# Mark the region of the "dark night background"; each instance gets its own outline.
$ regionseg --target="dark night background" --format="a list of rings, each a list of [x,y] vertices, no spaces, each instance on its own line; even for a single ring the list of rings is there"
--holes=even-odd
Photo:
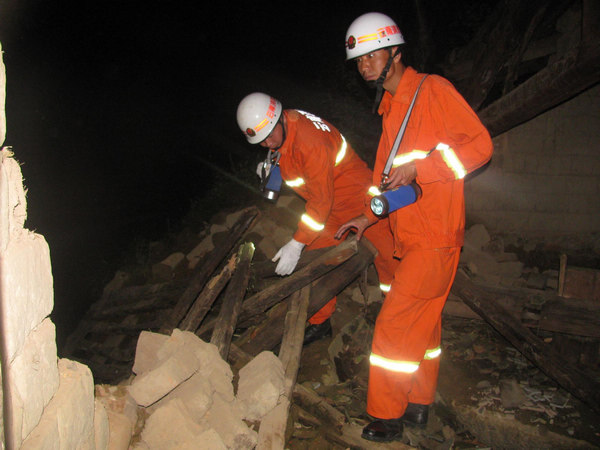
[[[45,236],[50,246],[55,287],[55,305],[53,314],[59,346],[91,303],[98,300],[102,286],[111,279],[123,254],[136,239],[157,239],[174,228],[197,199],[203,199],[221,176],[206,161],[225,170],[252,173],[263,152],[254,153],[241,136],[234,120],[238,100],[248,93],[261,90],[279,97],[287,107],[301,107],[332,120],[317,106],[335,101],[336,96],[354,95],[369,116],[372,96],[358,81],[353,64],[345,62],[343,42],[348,24],[361,13],[380,10],[396,19],[409,43],[417,41],[416,14],[413,1],[247,3],[237,7],[228,2],[201,7],[200,2],[132,1],[69,2],[25,0],[4,0],[0,7],[0,33],[7,75],[7,146],[12,146],[23,173],[28,202],[27,227]],[[490,2],[432,1],[420,2],[426,6],[427,27],[433,31],[438,62],[451,47],[462,44]],[[365,123],[361,114],[355,118],[356,134]]]

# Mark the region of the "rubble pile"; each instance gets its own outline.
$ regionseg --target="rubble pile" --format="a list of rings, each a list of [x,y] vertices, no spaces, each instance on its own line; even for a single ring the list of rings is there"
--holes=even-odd
[[[296,197],[283,195],[277,205],[267,207],[248,219],[249,209],[222,215],[197,235],[186,233],[175,246],[153,244],[155,257],[144,264],[144,270],[120,270],[69,341],[72,357],[89,365],[97,382],[96,393],[108,409],[112,439],[121,443],[114,448],[204,448],[243,448],[261,448],[260,428],[267,425],[287,448],[366,448],[359,431],[369,420],[365,413],[368,359],[374,322],[383,299],[371,261],[375,252],[365,241],[304,253],[295,273],[288,277],[275,277],[270,257],[291,237],[303,205]],[[514,448],[516,436],[534,448],[583,448],[600,444],[597,427],[591,426],[598,413],[581,402],[581,391],[564,389],[553,379],[554,375],[578,378],[580,371],[598,367],[599,306],[582,299],[557,295],[560,286],[569,293],[568,270],[528,268],[499,236],[491,236],[481,224],[468,228],[456,282],[444,311],[443,356],[438,395],[426,429],[406,428],[403,443],[395,442],[390,446],[368,444],[368,448],[459,448],[488,445],[497,448]],[[291,347],[283,341],[287,313],[304,298],[308,316],[335,294],[338,298],[337,309],[332,318],[333,338],[316,342],[300,351],[296,379],[281,358]],[[547,374],[548,346],[559,350],[568,344],[571,364],[560,364],[565,372]],[[515,334],[540,354],[527,354],[527,348],[508,338]],[[277,415],[286,423],[272,424]],[[245,266],[242,249],[247,249]],[[227,308],[226,320],[220,311]],[[597,381],[592,377],[587,388]]]
[[[110,428],[125,431],[115,435],[111,434],[111,448],[153,449],[159,448],[220,449],[254,449],[257,443],[257,424],[276,406],[283,391],[284,374],[281,362],[272,352],[262,352],[240,371],[237,394],[234,393],[233,373],[228,363],[222,359],[215,345],[203,341],[191,332],[174,330],[171,336],[143,331],[139,337],[132,377],[117,387],[102,385],[97,387],[97,396],[102,398],[107,409],[113,413],[109,418]]]

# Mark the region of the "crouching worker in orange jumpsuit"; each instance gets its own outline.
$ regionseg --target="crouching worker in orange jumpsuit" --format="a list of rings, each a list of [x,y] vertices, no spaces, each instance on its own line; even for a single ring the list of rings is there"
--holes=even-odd
[[[441,329],[441,313],[455,276],[463,240],[465,221],[463,185],[466,174],[484,165],[491,157],[493,147],[489,134],[467,103],[447,80],[438,76],[421,74],[403,63],[404,39],[396,23],[384,14],[368,13],[357,18],[349,27],[346,37],[347,59],[356,61],[360,76],[377,87],[376,106],[383,93],[378,111],[382,117],[382,131],[373,172],[373,186],[386,191],[415,182],[420,186],[422,194],[416,201],[389,214],[390,225],[394,236],[394,253],[400,260],[391,287],[376,321],[371,353],[366,412],[375,419],[363,429],[362,438],[374,441],[389,441],[401,439],[404,423],[424,426],[428,418],[428,407],[434,400],[439,369]],[[378,217],[367,206],[363,213],[340,227],[335,237],[340,238],[351,228],[357,229],[357,237],[377,224]],[[405,130],[396,154],[388,158],[401,129]],[[389,159],[392,168],[388,176],[386,168]]]
[[[283,110],[280,101],[266,94],[257,92],[248,95],[240,103],[237,110],[237,122],[249,142],[269,149],[267,160],[258,167],[259,176],[263,170],[269,171],[278,167],[283,181],[306,201],[305,212],[301,217],[292,239],[278,251],[272,261],[278,261],[275,271],[278,275],[285,276],[293,272],[304,248],[311,250],[337,245],[341,242],[333,238],[341,225],[361,212],[364,206],[363,193],[371,184],[372,172],[335,127],[328,122],[310,113],[294,109]],[[379,251],[374,261],[383,291],[388,292],[397,261],[393,257],[392,237],[388,221],[384,220],[369,229],[365,235]],[[331,334],[330,317],[335,309],[335,297],[309,319],[309,325],[305,331],[304,345]]]

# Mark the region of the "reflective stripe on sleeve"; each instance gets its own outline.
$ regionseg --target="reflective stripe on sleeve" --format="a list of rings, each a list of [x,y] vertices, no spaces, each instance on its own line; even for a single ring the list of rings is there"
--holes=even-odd
[[[447,165],[454,173],[456,179],[461,179],[465,177],[467,172],[455,153],[453,149],[446,144],[440,143],[436,146],[436,150],[440,151],[442,158]]]
[[[419,362],[407,361],[403,361],[391,360],[372,353],[370,356],[369,360],[372,365],[394,372],[407,373],[414,373],[419,367]]]
[[[431,349],[426,350],[425,354],[424,359],[429,360],[434,359],[440,356],[441,354],[441,347],[438,346],[437,348]]]
[[[380,283],[380,289],[382,292],[386,292],[386,293],[390,291],[391,289],[391,285],[387,284]]]
[[[393,162],[392,167],[397,167],[408,163],[417,160],[424,159],[428,156],[429,152],[421,150],[413,150],[411,152],[399,155],[394,158]]]
[[[368,191],[368,194],[372,196],[376,196],[381,194],[381,191],[375,186],[371,186]]]
[[[307,214],[306,213],[302,215],[301,220],[304,223],[310,228],[315,231],[319,231],[323,230],[325,225],[317,222],[313,219]]]
[[[299,178],[293,180],[285,181],[286,185],[287,185],[291,187],[298,187],[304,184],[306,182],[303,180],[304,179],[299,177]]]

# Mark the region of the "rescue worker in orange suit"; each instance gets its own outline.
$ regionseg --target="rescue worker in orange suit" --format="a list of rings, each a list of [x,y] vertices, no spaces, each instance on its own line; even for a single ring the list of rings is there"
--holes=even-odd
[[[416,182],[421,189],[421,195],[416,201],[389,214],[390,225],[394,236],[394,254],[399,260],[390,291],[386,297],[376,321],[371,351],[367,403],[367,412],[374,420],[363,429],[362,438],[374,441],[401,440],[404,423],[423,427],[428,421],[429,405],[433,403],[436,390],[441,350],[441,313],[455,276],[464,235],[465,219],[463,186],[464,176],[488,162],[492,155],[493,145],[489,134],[474,112],[449,81],[439,76],[429,74],[421,85],[401,141],[388,177],[382,180],[382,175],[397,136],[419,84],[425,76],[402,62],[405,41],[396,23],[386,15],[378,13],[366,13],[354,20],[346,33],[346,52],[348,60],[354,60],[363,79],[377,88],[376,104],[382,119],[382,131],[373,172],[373,187],[389,191]],[[343,225],[335,235],[341,239],[349,229],[355,229],[358,238],[378,223],[378,219],[368,206],[370,200],[368,195],[363,213]]]
[[[278,165],[283,181],[306,201],[305,212],[301,217],[292,239],[282,247],[272,260],[278,262],[275,271],[278,275],[285,276],[293,272],[304,248],[311,250],[340,244],[333,236],[341,225],[362,211],[363,206],[362,193],[371,184],[372,172],[335,127],[319,117],[303,111],[291,109],[283,110],[280,101],[264,93],[256,92],[245,97],[238,106],[237,123],[249,142],[269,149],[267,158],[257,169],[260,176]],[[385,219],[364,234],[379,251],[374,261],[383,291],[388,291],[397,261],[393,259],[392,238],[389,222]],[[304,345],[331,335],[330,317],[335,310],[336,300],[335,296],[309,319],[309,324],[305,331]]]

